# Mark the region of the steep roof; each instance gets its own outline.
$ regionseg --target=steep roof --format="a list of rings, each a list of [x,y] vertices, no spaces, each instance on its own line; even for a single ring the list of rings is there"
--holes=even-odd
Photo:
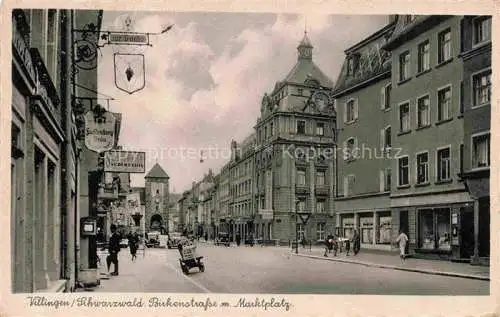
[[[156,163],[147,174],[145,177],[146,178],[170,178],[163,168],[157,163]]]
[[[292,69],[285,78],[285,82],[299,84],[305,84],[306,80],[310,78],[318,80],[321,86],[326,87],[333,87],[333,81],[327,77],[315,63],[311,60],[299,59]]]

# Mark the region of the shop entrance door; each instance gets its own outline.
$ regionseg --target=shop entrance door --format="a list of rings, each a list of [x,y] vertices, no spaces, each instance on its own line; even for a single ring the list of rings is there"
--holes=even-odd
[[[479,257],[490,257],[490,204],[489,197],[479,199]]]
[[[461,208],[460,227],[461,227],[460,234],[460,241],[461,246],[460,248],[461,252],[460,257],[463,258],[469,258],[473,255],[474,249],[474,214],[472,208]]]

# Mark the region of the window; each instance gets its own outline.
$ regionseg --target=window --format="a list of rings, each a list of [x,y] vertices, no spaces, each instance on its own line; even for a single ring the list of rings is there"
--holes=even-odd
[[[450,250],[451,246],[450,241],[451,234],[450,229],[450,214],[451,212],[449,208],[438,208],[436,209],[429,209],[419,210],[420,235],[419,244],[421,249],[433,250],[437,249],[442,250]]]
[[[305,126],[306,122],[302,120],[298,120],[300,121],[297,121],[297,134],[299,134],[304,135],[305,133]]]
[[[325,171],[317,171],[316,174],[316,185],[322,186],[325,185]]]
[[[459,166],[460,171],[460,175],[462,175],[464,171],[464,144],[460,144],[460,153],[459,151],[460,159],[460,168]]]
[[[399,172],[398,176],[399,181],[398,185],[400,186],[404,186],[409,185],[409,159],[406,155],[406,157],[402,157],[398,159]]]
[[[318,200],[316,203],[316,212],[319,213],[324,213],[325,211],[325,201],[323,200]]]
[[[418,154],[417,155],[417,184],[424,184],[429,182],[428,176],[429,166],[428,153],[420,153]]]
[[[345,114],[344,121],[347,122],[351,122],[357,119],[357,104],[355,100],[351,99],[346,104]]]
[[[383,130],[384,134],[383,145],[384,150],[388,150],[392,147],[391,134],[391,126],[387,127]]]
[[[349,138],[346,142],[345,144],[344,157],[345,160],[354,160],[356,156],[356,140],[353,138]]]
[[[300,239],[302,239],[305,235],[305,229],[304,224],[300,223],[298,223],[297,226],[298,239],[300,243]]]
[[[450,180],[451,178],[451,173],[450,169],[451,157],[450,148],[444,148],[446,149],[441,149],[437,151],[437,163],[438,175],[437,180],[439,181],[443,181]]]
[[[53,83],[57,87],[59,79],[57,75],[58,59],[58,45],[59,36],[57,35],[59,23],[58,18],[58,13],[56,9],[49,9],[47,14],[47,55],[46,57],[47,69],[52,78]]]
[[[265,126],[264,129],[264,139],[265,141],[268,137],[268,133],[267,126]]]
[[[406,80],[410,78],[410,52],[408,51],[401,54],[400,53],[399,60],[399,80],[402,81]]]
[[[451,118],[451,109],[452,111],[451,102],[451,87],[447,87],[438,91],[438,122],[447,120]]]
[[[324,136],[324,123],[316,123],[316,135],[320,136]]]
[[[386,169],[385,172],[384,189],[384,191],[390,191],[391,189],[391,169]]]
[[[424,96],[426,97],[422,97],[417,100],[417,128],[429,126],[430,124],[430,100],[429,96]]]
[[[351,195],[352,195],[354,187],[355,177],[354,175],[349,175],[345,177],[344,178],[344,196],[347,197]]]
[[[418,45],[418,72],[420,73],[430,69],[430,45],[429,41],[426,41]]]
[[[302,88],[298,88],[298,95],[302,96],[303,94],[303,89]]]
[[[270,124],[270,136],[273,136],[274,134],[274,125],[272,121]]]
[[[446,30],[438,34],[438,63],[442,63],[451,59],[451,32],[450,30]]]
[[[481,106],[482,105],[489,104],[491,99],[491,70],[487,71],[473,76],[473,92],[474,96],[473,107]]]
[[[317,226],[317,240],[325,240],[326,238],[325,232],[326,224],[327,223],[318,223]]]
[[[306,171],[304,170],[297,170],[297,185],[306,185]]]
[[[406,132],[410,130],[410,113],[409,109],[410,107],[409,102],[404,104],[400,105],[399,113],[400,125],[400,131],[402,132]]]
[[[366,244],[373,244],[373,217],[362,217],[360,218],[361,232],[361,243]]]
[[[480,44],[491,40],[491,21],[492,21],[491,17],[479,17],[474,20],[473,25],[473,37],[474,35],[473,41],[474,45]]]
[[[383,110],[387,110],[391,108],[391,98],[392,86],[393,85],[389,84],[381,88],[381,109]]]
[[[473,154],[472,161],[472,168],[479,168],[486,167],[490,166],[490,134],[485,134],[477,136],[473,136],[472,141],[473,151],[472,156]]]
[[[353,75],[355,71],[355,59],[352,57],[351,56],[348,60],[348,67],[347,71],[348,75]]]
[[[304,199],[300,199],[297,203],[297,212],[304,212],[305,210],[305,201]]]

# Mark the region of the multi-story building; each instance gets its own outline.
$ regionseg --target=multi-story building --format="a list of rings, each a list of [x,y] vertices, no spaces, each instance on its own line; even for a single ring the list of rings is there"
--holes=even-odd
[[[156,163],[146,175],[145,178],[145,194],[146,206],[145,214],[146,232],[157,231],[162,232],[160,233],[165,234],[169,231],[168,224],[169,192],[169,178],[170,178],[163,168],[157,163]]]
[[[254,207],[253,186],[252,182],[254,177],[254,158],[255,134],[251,134],[239,144],[235,140],[231,141],[231,159],[229,168],[230,178],[229,187],[230,185],[230,203],[229,207],[231,214],[233,239],[238,232],[243,239],[253,233],[253,222],[256,211]]]
[[[335,205],[336,221],[336,235],[351,238],[354,228],[359,228],[362,248],[391,249],[392,235],[392,221],[390,205],[391,171],[392,136],[391,113],[393,106],[391,98],[391,64],[390,55],[381,48],[394,30],[395,22],[393,18],[388,25],[345,51],[346,57],[335,86],[333,94],[336,103],[338,126],[337,132],[339,148],[337,152],[337,189]]]
[[[260,116],[255,127],[256,135],[254,190],[258,204],[257,211],[259,215],[255,222],[266,238],[288,242],[296,239],[296,228],[300,238],[304,237],[309,241],[323,240],[328,232],[334,229],[333,205],[334,201],[334,147],[335,115],[331,94],[332,82],[314,63],[312,54],[313,48],[306,32],[298,47],[298,61],[283,81],[278,81],[270,94],[265,94],[262,100]],[[305,226],[295,212],[313,214]]]
[[[92,266],[93,251],[89,247],[89,238],[80,238],[80,218],[89,216],[88,191],[88,165],[80,138],[78,119],[78,106],[75,99],[82,95],[82,91],[77,85],[95,92],[97,88],[97,68],[77,74],[73,69],[78,66],[72,58],[75,39],[73,30],[78,29],[83,25],[92,23],[96,30],[100,30],[102,11],[95,10],[79,11],[68,10],[16,9],[12,14],[13,91],[12,96],[12,150],[11,154],[12,190],[12,286],[14,292],[21,292],[74,290],[79,272]],[[88,97],[95,97],[95,93],[89,93]],[[97,166],[97,157],[92,163]]]
[[[462,87],[463,97],[462,101],[464,128],[463,151],[463,176],[467,188],[474,201],[472,208],[466,208],[462,211],[458,220],[461,229],[459,233],[460,247],[460,253],[462,258],[473,256],[473,262],[477,262],[481,258],[489,258],[490,248],[490,189],[489,185],[490,165],[490,130],[491,108],[491,76],[492,72],[491,65],[492,16],[464,16],[462,23],[462,42],[463,78]]]
[[[229,208],[230,202],[230,172],[229,163],[226,163],[219,172],[216,176],[217,180],[217,185],[215,209],[216,219],[216,233],[229,233],[232,238],[232,226],[230,225],[231,217]]]
[[[460,56],[461,46],[461,16],[419,16],[407,15],[398,17],[394,32],[383,48],[392,54],[391,123],[393,161],[391,167],[394,176],[391,185],[391,202],[393,239],[401,229],[408,234],[410,252],[420,255],[425,254],[435,257],[460,257],[459,218],[473,203],[460,175],[463,157],[464,127],[462,96],[464,92],[462,88],[463,66]]]

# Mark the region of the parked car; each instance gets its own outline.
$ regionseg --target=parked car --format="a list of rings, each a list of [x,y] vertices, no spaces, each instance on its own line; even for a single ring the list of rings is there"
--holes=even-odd
[[[146,245],[149,247],[155,247],[159,246],[159,240],[160,232],[154,231],[150,232],[148,232],[147,235]]]
[[[220,245],[230,246],[230,240],[229,235],[230,234],[222,232],[224,233],[219,233],[215,240],[215,245],[219,246]]]
[[[167,246],[169,249],[173,248],[177,248],[178,245],[181,239],[181,233],[176,232],[172,232],[171,234],[170,232],[168,239]]]

